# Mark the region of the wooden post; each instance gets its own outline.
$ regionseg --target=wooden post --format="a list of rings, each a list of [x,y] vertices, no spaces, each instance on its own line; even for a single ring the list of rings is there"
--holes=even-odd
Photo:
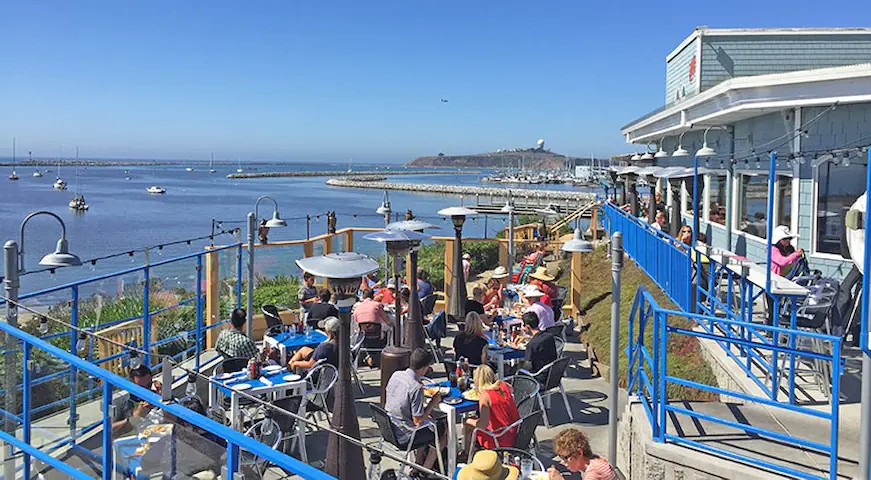
[[[453,238],[444,240],[445,247],[444,268],[444,293],[445,299],[444,303],[446,309],[449,304],[449,296],[451,281],[453,276],[454,248],[454,242]]]
[[[509,254],[508,243],[507,239],[498,239],[498,251],[499,265],[504,266],[508,265],[508,258]]]
[[[350,229],[344,232],[345,238],[344,245],[345,243],[345,252],[354,252],[354,229]]]
[[[304,258],[308,258],[314,256],[313,242],[311,241],[306,241],[303,245],[303,252]]]
[[[598,209],[593,206],[591,213],[591,219],[590,228],[592,235],[593,240],[598,240],[598,224],[597,219],[598,215]]]
[[[205,302],[205,311],[204,326],[207,327],[215,324],[221,321],[220,304],[220,286],[219,263],[219,252],[212,252],[205,255],[205,274],[206,284],[205,293],[206,297]],[[217,336],[220,332],[215,328],[211,328],[206,331],[206,348],[213,348],[217,340]]]
[[[572,315],[577,318],[581,308],[581,254],[577,252],[573,252],[571,259],[571,270],[570,293],[570,299]]]

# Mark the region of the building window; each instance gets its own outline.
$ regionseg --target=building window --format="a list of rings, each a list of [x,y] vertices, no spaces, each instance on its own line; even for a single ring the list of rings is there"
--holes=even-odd
[[[725,175],[711,175],[710,180],[709,213],[709,221],[725,226],[726,212],[727,179]]]
[[[844,223],[845,213],[860,195],[865,192],[866,166],[853,163],[849,166],[837,165],[830,162],[826,162],[818,167],[817,175],[816,244],[816,252],[835,254],[842,254],[841,240],[844,235]]]
[[[738,175],[738,226],[739,230],[763,239],[767,237],[768,175],[746,173]],[[774,225],[791,225],[791,213],[792,187],[791,178],[786,176],[777,176],[775,188],[775,212]]]

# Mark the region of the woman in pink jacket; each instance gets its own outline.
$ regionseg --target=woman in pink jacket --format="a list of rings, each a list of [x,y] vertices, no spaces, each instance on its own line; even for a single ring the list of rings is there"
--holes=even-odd
[[[804,253],[802,249],[797,249],[791,245],[791,240],[798,237],[791,232],[787,226],[781,225],[773,229],[771,240],[771,263],[770,267],[773,274],[782,275],[784,271],[787,267],[791,266],[801,258]],[[768,309],[768,324],[773,326],[774,322],[773,299],[766,296]]]

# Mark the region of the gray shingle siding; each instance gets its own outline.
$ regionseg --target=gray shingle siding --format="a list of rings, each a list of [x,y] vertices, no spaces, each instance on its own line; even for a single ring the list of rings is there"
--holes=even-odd
[[[681,97],[693,95],[698,92],[697,87],[697,82],[690,82],[688,72],[689,65],[693,57],[697,52],[698,38],[690,43],[679,53],[668,62],[666,68],[666,105],[674,103],[678,98],[678,91]],[[698,65],[699,59],[697,59],[697,67],[696,74],[699,75]]]
[[[733,77],[759,75],[865,63],[871,62],[871,35],[845,35],[841,34],[836,36],[820,35],[810,35],[730,36],[726,37],[702,36],[701,69],[701,90],[705,90]]]

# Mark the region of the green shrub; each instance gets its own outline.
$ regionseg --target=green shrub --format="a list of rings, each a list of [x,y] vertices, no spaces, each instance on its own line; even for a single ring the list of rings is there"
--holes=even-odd
[[[444,289],[444,271],[445,245],[442,241],[422,247],[418,252],[418,266],[427,272],[430,280],[437,289]],[[469,242],[463,244],[463,252],[472,255],[472,270],[473,274],[496,268],[499,264],[499,243],[494,241],[486,242]]]
[[[301,284],[299,278],[281,275],[273,277],[266,277],[258,276],[256,280],[252,305],[255,314],[260,312],[263,305],[271,304],[276,305],[284,305],[294,308],[299,308],[298,291]],[[247,300],[245,287],[243,293],[242,305],[246,304]]]

